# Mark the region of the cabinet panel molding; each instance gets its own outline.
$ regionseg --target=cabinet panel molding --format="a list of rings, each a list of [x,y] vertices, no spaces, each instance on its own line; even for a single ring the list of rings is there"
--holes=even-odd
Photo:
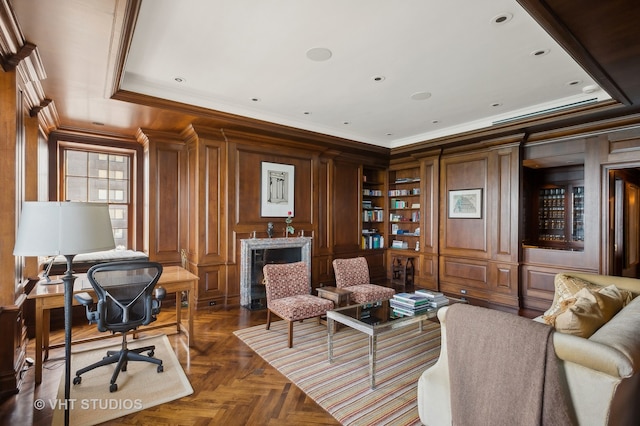
[[[441,253],[462,255],[483,258],[489,258],[488,223],[487,215],[489,211],[487,205],[490,200],[487,188],[488,166],[488,153],[481,152],[465,156],[456,156],[449,158],[443,158],[441,168],[441,187],[440,202],[441,226],[440,233]],[[449,190],[482,189],[482,217],[477,219],[463,218],[450,218],[448,214],[449,207]]]
[[[487,288],[488,280],[488,266],[487,262],[480,261],[462,258],[458,258],[442,256],[440,264],[441,281],[455,282],[473,287],[483,288]]]
[[[198,287],[198,291],[196,296],[197,306],[200,307],[209,305],[209,302],[214,301],[217,303],[224,303],[224,299],[227,291],[226,284],[226,265],[199,265],[194,268],[194,273],[199,276]]]
[[[185,145],[176,135],[172,138],[164,134],[157,135],[153,132],[144,134],[144,153],[148,167],[146,189],[148,200],[148,214],[146,230],[145,246],[151,260],[168,263],[173,262],[181,262],[180,251],[184,244],[186,236],[180,235],[181,221],[186,218],[181,212],[185,214],[189,210],[185,204],[187,200],[181,192],[181,184],[186,178],[186,170]]]

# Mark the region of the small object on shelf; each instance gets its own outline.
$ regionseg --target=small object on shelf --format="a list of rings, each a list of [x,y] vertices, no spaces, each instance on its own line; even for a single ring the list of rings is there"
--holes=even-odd
[[[285,232],[285,237],[288,237],[289,234],[293,235],[295,231],[294,227],[291,225],[292,221],[292,212],[290,211],[289,210],[287,218],[285,220],[286,225]]]
[[[408,247],[408,243],[404,241],[400,240],[393,240],[392,244],[392,248],[407,249]]]

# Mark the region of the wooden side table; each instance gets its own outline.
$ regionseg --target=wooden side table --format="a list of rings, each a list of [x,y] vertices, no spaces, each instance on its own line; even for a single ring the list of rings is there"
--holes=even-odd
[[[334,303],[334,308],[349,306],[350,300],[351,291],[331,286],[325,287],[320,287],[316,289],[319,297],[330,300]],[[338,324],[334,322],[334,332],[338,330]],[[326,324],[326,316],[320,319],[322,323]]]
[[[414,257],[406,256],[398,256],[393,256],[392,263],[392,286],[398,286],[404,290],[401,291],[410,291],[414,285]]]

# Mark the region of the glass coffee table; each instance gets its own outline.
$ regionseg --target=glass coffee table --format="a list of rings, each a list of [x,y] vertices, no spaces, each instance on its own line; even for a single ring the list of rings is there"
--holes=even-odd
[[[333,351],[334,321],[364,333],[369,336],[369,362],[370,384],[371,389],[375,388],[376,349],[378,336],[392,330],[416,325],[421,333],[424,320],[436,317],[437,308],[430,308],[426,311],[417,314],[413,316],[406,316],[398,317],[394,315],[388,300],[376,302],[339,308],[327,312],[328,346],[328,362],[333,363]]]

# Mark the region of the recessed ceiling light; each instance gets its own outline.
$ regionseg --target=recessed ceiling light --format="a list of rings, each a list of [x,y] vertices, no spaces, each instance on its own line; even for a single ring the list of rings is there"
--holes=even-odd
[[[573,86],[578,85],[582,83],[582,80],[572,80],[565,83],[565,84],[569,86]]]
[[[326,61],[332,57],[332,53],[329,49],[325,48],[318,47],[309,49],[306,53],[307,58],[314,61]]]
[[[345,125],[347,125],[352,124],[348,121],[344,121],[343,124]]]
[[[386,133],[386,136],[391,136],[394,134],[392,133]]]
[[[306,115],[311,115],[311,112],[309,111],[304,111],[303,114]]]
[[[372,80],[376,82],[381,82],[385,80],[385,77],[383,76],[376,76],[372,77]]]
[[[186,81],[186,79],[182,77],[174,77],[174,81],[178,83],[185,83]]]
[[[493,25],[500,25],[504,24],[508,22],[513,18],[513,14],[507,12],[499,14],[493,17],[491,21]]]
[[[440,121],[436,119],[437,120],[432,120],[432,122],[430,123],[435,124],[439,124],[440,122]]]
[[[538,57],[547,55],[550,51],[549,49],[539,49],[534,51],[529,55],[533,56]]]
[[[498,107],[502,106],[502,103],[498,102],[495,102],[491,104],[491,107]]]
[[[409,97],[413,100],[425,100],[431,97],[431,93],[424,91],[420,92],[416,92],[414,93]]]
[[[588,85],[584,87],[583,86],[582,92],[586,94],[594,93],[600,89],[599,86],[595,85]]]
[[[254,97],[255,98],[251,98],[251,101],[255,102],[259,102],[260,100],[260,98]]]

